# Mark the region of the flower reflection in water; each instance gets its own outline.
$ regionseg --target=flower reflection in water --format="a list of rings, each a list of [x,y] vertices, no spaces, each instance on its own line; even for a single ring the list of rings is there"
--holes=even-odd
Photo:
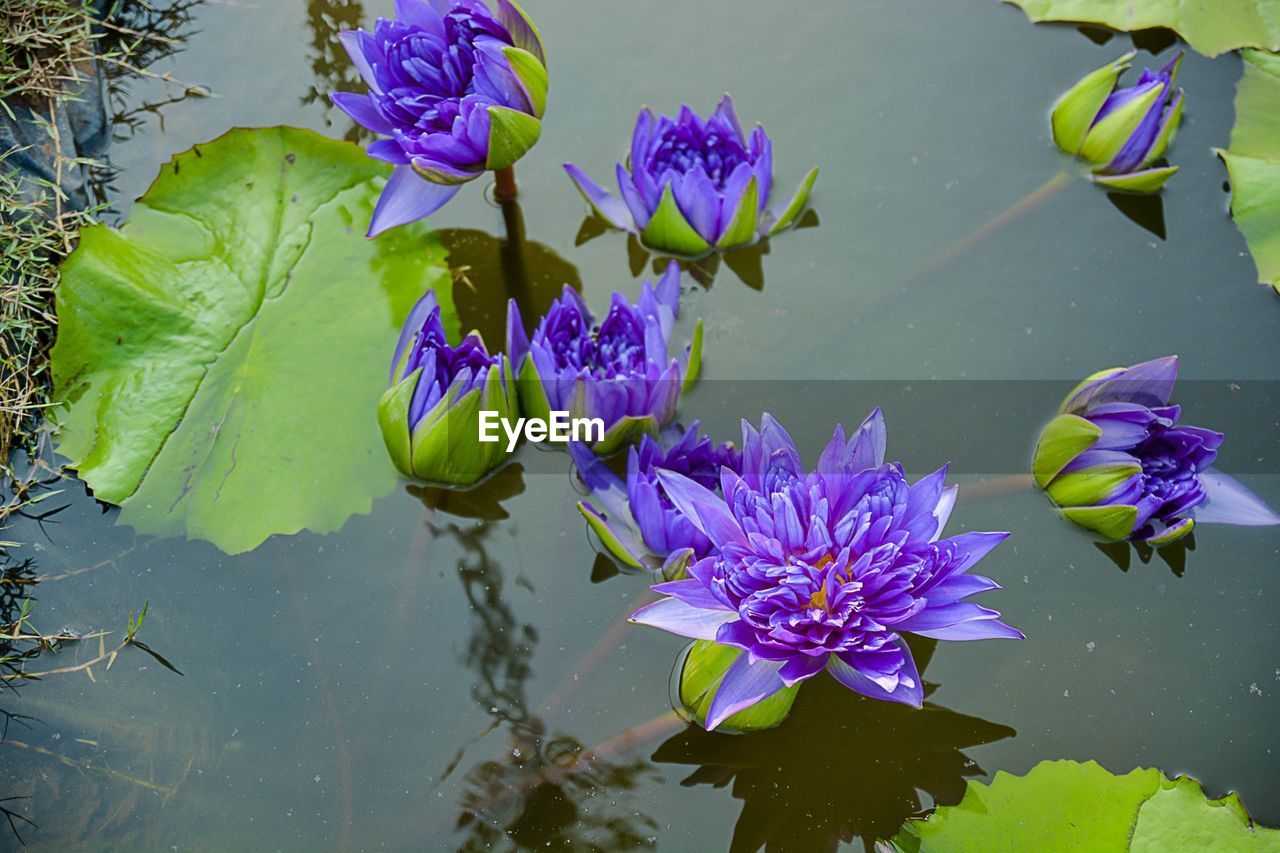
[[[731,851],[782,850],[831,850],[858,837],[869,852],[877,839],[891,838],[906,819],[933,805],[959,803],[968,779],[985,773],[963,750],[1013,737],[1014,729],[928,703],[921,710],[859,697],[825,676],[802,691],[789,718],[775,729],[744,736],[710,733],[694,725],[665,741],[652,756],[656,763],[698,766],[681,784],[726,787],[744,804],[734,830]],[[922,674],[937,642],[913,642],[913,650]],[[926,698],[937,687],[926,682]]]
[[[613,752],[587,750],[581,741],[556,729],[532,711],[526,689],[539,636],[535,626],[520,617],[508,598],[510,579],[501,562],[490,554],[496,536],[508,514],[503,502],[524,492],[523,471],[518,464],[502,469],[479,486],[465,491],[415,486],[408,487],[432,511],[426,524],[433,538],[452,537],[463,553],[456,567],[472,614],[472,633],[463,645],[465,665],[476,674],[471,696],[492,720],[488,728],[459,750],[441,776],[447,778],[455,769],[466,766],[456,825],[458,850],[485,850],[502,848],[625,851],[653,846],[657,822],[637,809],[630,794],[658,777],[649,761],[614,757]],[[503,743],[498,755],[472,763],[465,760],[468,751],[495,737]],[[530,582],[521,576],[513,582],[528,588]],[[485,752],[494,755],[491,742]]]

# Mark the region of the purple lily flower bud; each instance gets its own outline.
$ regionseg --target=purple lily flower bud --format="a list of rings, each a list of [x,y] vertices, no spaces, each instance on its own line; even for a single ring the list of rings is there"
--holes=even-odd
[[[1130,51],[1113,62],[1087,75],[1060,98],[1053,109],[1052,122],[1054,141],[1063,151],[1078,157],[1090,166],[1093,181],[1109,188],[1137,192],[1156,192],[1177,170],[1176,166],[1154,166],[1171,144],[1181,119],[1183,106],[1182,90],[1173,88],[1183,56],[1180,52],[1157,71],[1144,69],[1137,82],[1130,86],[1119,86],[1117,81],[1137,52]]]
[[[508,458],[500,443],[479,442],[481,411],[497,412],[499,418],[510,418],[519,413],[510,363],[503,354],[490,354],[477,332],[469,334],[455,347],[448,343],[436,295],[431,290],[410,310],[393,355],[389,388],[378,403],[378,419],[387,448],[397,469],[408,477],[452,485],[473,485]]]
[[[535,26],[512,0],[498,0],[496,13],[479,0],[395,0],[397,20],[377,19],[372,32],[358,30],[342,32],[340,39],[368,87],[366,94],[338,92],[331,94],[332,102],[359,124],[384,137],[368,145],[369,156],[395,164],[392,174],[375,208],[367,235],[372,237],[388,229],[427,217],[453,198],[463,184],[488,171],[511,167],[539,138],[548,84],[544,50]]]
[[[688,577],[653,587],[666,597],[633,613],[631,621],[745,651],[727,668],[706,712],[705,727],[712,730],[736,713],[825,670],[846,687],[872,698],[920,706],[924,687],[902,632],[946,640],[1023,637],[1021,633],[997,620],[1000,614],[964,600],[998,585],[966,573],[1006,537],[1008,533],[968,533],[940,539],[956,498],[956,487],[944,487],[946,467],[910,485],[899,463],[884,463],[885,433],[883,418],[877,409],[848,441],[839,426],[814,470],[806,472],[790,435],[766,413],[759,431],[744,422],[741,473],[721,468],[721,496],[679,473],[659,470],[657,476],[674,507],[712,542],[707,556],[687,567]]]
[[[703,119],[685,105],[674,119],[645,109],[638,116],[627,165],[618,164],[616,171],[621,200],[606,191],[575,164],[564,164],[567,172],[591,207],[614,227],[635,233],[651,248],[674,255],[697,257],[714,250],[729,250],[754,243],[792,225],[803,211],[817,174],[817,167],[810,170],[791,199],[781,208],[770,207],[773,178],[772,142],[760,125],[748,136],[744,133],[731,99],[727,94],[710,117]]]
[[[729,441],[716,446],[709,438],[698,434],[699,423],[695,421],[687,430],[668,426],[657,440],[646,434],[629,452],[625,481],[612,472],[596,455],[580,444],[572,444],[570,449],[580,476],[602,508],[598,509],[587,501],[579,502],[579,509],[612,555],[628,567],[656,569],[677,554],[679,562],[706,557],[712,542],[688,519],[675,508],[657,474],[662,470],[678,473],[712,491],[718,491],[721,468],[739,471],[740,455]]]
[[[1197,523],[1212,522],[1254,526],[1280,524],[1280,517],[1242,484],[1212,467],[1224,438],[1221,432],[1180,424],[1181,408],[1170,403],[1178,368],[1178,358],[1171,356],[1129,367],[1102,371],[1086,379],[1064,401],[1057,417],[1044,428],[1038,441],[1033,462],[1034,479],[1068,520],[1112,540],[1131,539],[1162,545],[1184,537]]]
[[[573,418],[600,419],[605,435],[592,449],[604,456],[638,440],[645,433],[656,436],[659,429],[673,419],[680,394],[696,381],[700,363],[702,324],[698,320],[684,364],[670,354],[670,338],[679,311],[680,269],[673,261],[656,286],[646,281],[635,305],[615,291],[608,313],[598,324],[579,294],[568,286],[541,320],[531,339],[525,337],[519,311],[513,299],[509,306],[507,352],[517,369],[522,407],[528,417],[548,418],[551,411],[568,411]]]

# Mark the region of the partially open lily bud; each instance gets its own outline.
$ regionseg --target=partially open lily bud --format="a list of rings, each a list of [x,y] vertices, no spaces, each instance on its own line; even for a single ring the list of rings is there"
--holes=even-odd
[[[397,469],[407,476],[441,484],[472,485],[509,458],[503,442],[479,442],[481,411],[497,412],[497,418],[513,420],[519,416],[510,364],[505,354],[490,355],[478,334],[472,332],[456,347],[448,345],[435,292],[428,292],[409,314],[393,357],[390,387],[379,402],[378,418],[386,445]]]
[[[642,435],[657,436],[660,429],[674,418],[680,395],[693,385],[699,375],[703,329],[701,319],[695,324],[691,343],[679,359],[672,353],[671,340],[680,304],[680,267],[673,261],[656,286],[646,281],[635,304],[615,291],[608,312],[598,323],[578,293],[568,286],[539,322],[531,338],[525,335],[522,318],[513,299],[509,306],[507,352],[518,373],[521,406],[529,417],[548,418],[551,411],[567,411],[572,418],[599,419],[605,435],[590,448],[603,457],[640,440]]]
[[[1166,357],[1130,367],[1106,370],[1089,377],[1066,398],[1057,415],[1042,431],[1033,457],[1033,478],[1067,519],[1110,540],[1135,539],[1162,546],[1190,533],[1196,523],[1213,522],[1246,525],[1280,524],[1280,517],[1243,485],[1212,467],[1224,434],[1179,423],[1181,408],[1169,403],[1179,368],[1176,357]]]
[[[396,20],[378,18],[372,31],[343,31],[341,41],[368,87],[368,93],[332,93],[332,102],[359,124],[384,137],[368,145],[368,156],[396,165],[374,211],[367,236],[429,216],[454,197],[462,185],[487,172],[512,167],[539,139],[549,84],[544,49],[535,26],[513,0],[497,0],[496,12],[479,0],[395,0]]]
[[[1053,138],[1058,147],[1088,164],[1095,182],[1109,188],[1134,192],[1157,192],[1177,170],[1176,166],[1153,166],[1164,155],[1175,134],[1182,116],[1183,94],[1174,85],[1183,54],[1179,53],[1156,72],[1145,68],[1135,85],[1118,87],[1119,78],[1137,52],[1130,51],[1113,62],[1087,75],[1060,98],[1052,112]]]
[[[811,168],[789,200],[781,206],[770,206],[773,187],[772,143],[761,125],[745,135],[729,95],[706,120],[684,105],[675,118],[643,110],[638,117],[627,162],[616,167],[620,198],[610,194],[573,163],[564,167],[592,208],[615,227],[633,232],[650,248],[673,255],[693,257],[750,245],[794,224],[804,209],[818,170]]]

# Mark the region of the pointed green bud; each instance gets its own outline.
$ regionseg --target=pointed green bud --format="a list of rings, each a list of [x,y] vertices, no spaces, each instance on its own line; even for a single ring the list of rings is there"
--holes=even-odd
[[[1068,520],[1088,530],[1112,540],[1121,540],[1132,534],[1137,518],[1137,507],[1130,505],[1108,505],[1104,506],[1074,507],[1061,509],[1062,515]]]
[[[1146,170],[1120,175],[1094,175],[1092,179],[1094,183],[1109,189],[1138,193],[1153,193],[1159,191],[1173,174],[1178,171],[1177,165]]]
[[[1038,486],[1044,489],[1062,469],[1082,452],[1093,446],[1102,434],[1102,428],[1078,415],[1065,414],[1057,417],[1046,426],[1039,436],[1033,459],[1033,475]]]
[[[752,175],[745,189],[736,209],[716,244],[717,249],[728,249],[749,244],[755,240],[760,211],[758,188],[756,178]]]
[[[818,167],[813,167],[805,176],[791,199],[770,227],[768,234],[772,235],[792,225],[806,207],[813,186],[818,175]]]
[[[1044,490],[1058,507],[1084,507],[1102,504],[1118,492],[1123,485],[1132,478],[1141,474],[1141,466],[1135,461],[1131,463],[1108,463],[1065,474],[1060,474],[1051,481]]]
[[[513,72],[528,96],[536,117],[541,119],[545,112],[546,100],[549,82],[546,68],[534,55],[517,47],[508,46],[503,48],[503,52]]]
[[[648,247],[667,253],[689,257],[704,255],[712,247],[690,224],[680,209],[674,197],[672,186],[669,182],[664,189],[658,206],[648,224],[641,234],[641,238]]]
[[[697,381],[700,373],[703,338],[704,333],[702,320],[700,317],[696,323],[689,351],[689,356],[685,368],[681,390],[681,394],[688,393]]]
[[[584,502],[579,501],[578,506],[579,510],[606,550],[617,560],[630,568],[643,569],[644,567],[637,557],[628,550],[609,526],[605,519]]]
[[[1079,153],[1087,134],[1104,102],[1114,89],[1119,76],[1127,69],[1137,51],[1130,51],[1112,62],[1088,74],[1059,98],[1053,109],[1051,119],[1054,142],[1059,148],[1073,155]]]
[[[537,118],[520,111],[498,106],[489,106],[488,110],[490,121],[489,147],[486,170],[500,170],[512,166],[533,147],[540,137],[541,121]]]
[[[1079,157],[1092,164],[1103,166],[1111,162],[1134,133],[1152,107],[1166,96],[1167,88],[1165,84],[1151,83],[1144,92],[1113,110],[1089,129],[1079,152]]]
[[[715,695],[727,671],[744,651],[738,648],[720,645],[711,641],[699,640],[691,645],[680,663],[679,695],[683,716],[705,727],[707,715]],[[730,716],[717,727],[716,731],[743,733],[773,728],[783,722],[790,713],[800,686],[796,684],[782,689],[761,701]]]
[[[421,372],[420,367],[410,375],[384,392],[377,407],[377,417],[387,450],[397,470],[406,476],[413,476],[411,460],[409,422],[408,415],[412,398]]]

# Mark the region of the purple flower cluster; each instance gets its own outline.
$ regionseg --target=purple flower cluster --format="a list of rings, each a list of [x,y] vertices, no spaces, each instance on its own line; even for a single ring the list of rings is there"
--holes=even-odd
[[[967,572],[1009,534],[969,533],[945,539],[940,537],[955,501],[956,487],[944,487],[946,467],[910,485],[899,463],[884,463],[886,432],[878,409],[849,440],[839,426],[814,470],[806,473],[790,435],[767,414],[759,431],[745,423],[740,472],[721,468],[721,496],[679,473],[659,470],[657,476],[676,510],[713,543],[709,554],[689,567],[688,577],[653,587],[667,597],[636,611],[631,620],[695,639],[709,640],[746,651],[727,670],[709,709],[706,724],[710,730],[736,712],[824,670],[850,689],[870,697],[920,706],[924,689],[902,631],[950,641],[1023,636],[998,620],[998,613],[964,600],[998,585]]]

